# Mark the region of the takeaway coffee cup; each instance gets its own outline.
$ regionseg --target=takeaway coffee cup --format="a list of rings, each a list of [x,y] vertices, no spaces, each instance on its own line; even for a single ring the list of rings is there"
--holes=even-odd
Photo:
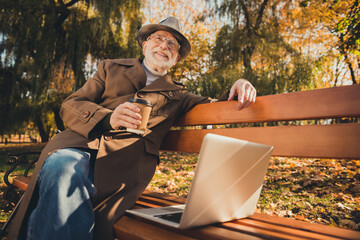
[[[139,113],[142,117],[141,121],[141,125],[139,125],[136,129],[130,128],[125,129],[129,132],[135,133],[138,134],[144,134],[147,127],[147,125],[151,111],[152,107],[152,105],[150,101],[142,99],[136,99],[132,98],[128,101],[136,105],[140,108],[140,112]]]

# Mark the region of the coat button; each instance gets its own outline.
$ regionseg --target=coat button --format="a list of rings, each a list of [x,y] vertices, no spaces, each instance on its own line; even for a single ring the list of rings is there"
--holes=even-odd
[[[104,139],[107,141],[111,140],[112,138],[112,136],[110,136],[106,135],[105,137],[104,135]]]
[[[140,92],[140,93],[137,94],[139,98],[143,98],[144,96],[144,94]]]
[[[87,118],[90,114],[90,112],[88,111],[86,111],[81,114],[81,115],[83,118]]]
[[[172,98],[173,96],[173,92],[171,91],[169,91],[169,97]]]

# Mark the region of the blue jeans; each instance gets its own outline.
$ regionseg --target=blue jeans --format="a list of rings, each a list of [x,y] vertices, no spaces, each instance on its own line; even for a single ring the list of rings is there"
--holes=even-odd
[[[29,219],[27,231],[27,239],[34,239],[38,240],[45,239],[82,239],[92,239],[94,224],[94,216],[93,209],[90,198],[95,194],[95,188],[92,182],[92,176],[91,158],[90,153],[71,148],[65,148],[57,151],[49,156],[46,160],[39,174],[38,180],[39,188],[39,200],[36,207],[31,214]]]

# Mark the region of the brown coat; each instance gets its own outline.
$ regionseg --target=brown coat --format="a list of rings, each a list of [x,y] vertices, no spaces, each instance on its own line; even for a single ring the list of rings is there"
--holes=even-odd
[[[76,147],[96,149],[98,153],[95,164],[94,182],[97,192],[92,200],[94,208],[96,221],[94,239],[113,239],[113,224],[124,212],[127,208],[131,207],[150,181],[154,173],[161,143],[166,133],[178,117],[189,110],[197,104],[209,102],[208,98],[189,94],[184,86],[173,81],[169,75],[160,78],[146,87],[146,76],[139,59],[103,60],[98,66],[98,70],[94,77],[88,80],[81,89],[69,96],[64,102],[61,109],[61,117],[69,128],[57,135],[43,150],[28,188],[25,193],[23,200],[13,222],[8,239],[20,239],[24,238],[28,217],[37,200],[37,189],[36,182],[38,173],[48,155],[59,149],[69,147]],[[90,134],[95,127],[105,116],[119,105],[133,97],[149,100],[154,106],[148,124],[149,131],[143,136],[133,134],[120,130],[107,132],[100,136],[92,138]]]

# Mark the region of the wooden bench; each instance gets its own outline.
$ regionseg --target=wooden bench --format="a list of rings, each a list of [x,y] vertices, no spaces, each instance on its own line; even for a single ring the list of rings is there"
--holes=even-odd
[[[273,156],[345,159],[360,159],[360,85],[348,86],[258,97],[254,105],[241,111],[235,111],[236,102],[222,102],[198,105],[179,120],[173,130],[169,132],[164,141],[161,149],[168,151],[191,152],[199,152],[203,137],[208,133],[212,133],[256,142],[274,146]],[[179,230],[167,227],[127,214],[117,221],[114,228],[117,238],[122,239],[360,239],[360,232],[317,224],[313,224],[301,221],[256,213],[249,218],[187,230]],[[139,208],[165,206],[184,203],[185,199],[152,192],[144,192],[133,208]],[[21,188],[27,185],[23,178],[15,178],[13,184]]]

